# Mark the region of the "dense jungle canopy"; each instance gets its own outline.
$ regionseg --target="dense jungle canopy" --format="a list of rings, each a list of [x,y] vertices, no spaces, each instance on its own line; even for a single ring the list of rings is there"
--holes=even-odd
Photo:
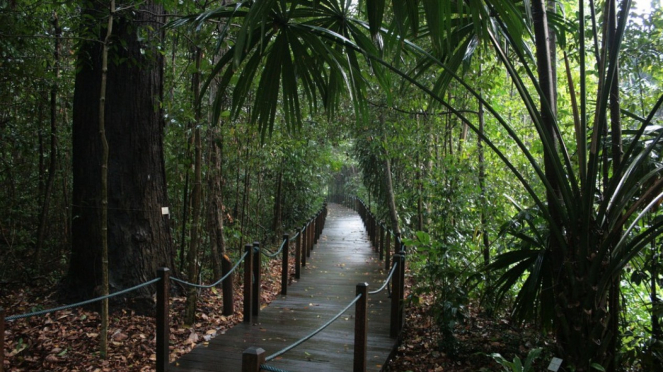
[[[461,348],[456,327],[471,320],[470,307],[488,316],[526,324],[555,339],[541,359],[562,358],[567,371],[653,370],[663,364],[663,251],[661,201],[663,197],[663,13],[660,0],[404,0],[108,1],[74,1],[0,1],[0,248],[0,285],[6,286],[38,280],[58,284],[63,298],[82,299],[131,287],[152,278],[158,267],[168,266],[180,277],[207,282],[221,278],[223,257],[238,258],[246,242],[276,243],[284,232],[295,231],[326,199],[339,195],[360,197],[407,245],[408,276],[414,281],[406,305],[424,307],[441,334],[437,348],[451,356]],[[146,286],[131,305],[138,311],[151,308],[153,289]],[[196,290],[188,294],[190,316],[195,312]]]

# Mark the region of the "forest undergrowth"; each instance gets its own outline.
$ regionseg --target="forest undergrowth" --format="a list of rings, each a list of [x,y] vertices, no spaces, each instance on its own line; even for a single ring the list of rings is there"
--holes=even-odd
[[[107,359],[100,358],[98,350],[100,324],[99,313],[93,309],[78,308],[11,322],[5,331],[5,371],[90,371],[95,372],[118,371],[152,371],[155,364],[155,322],[152,316],[139,315],[121,308],[116,304],[111,314],[109,351]],[[493,319],[471,307],[467,322],[456,326],[457,347],[453,355],[442,350],[442,335],[431,316],[431,302],[424,297],[419,306],[407,306],[406,323],[396,354],[382,369],[389,372],[487,371],[499,371],[502,367],[491,357],[490,353],[499,353],[509,360],[516,356],[524,360],[530,350],[538,346],[549,351],[554,343],[552,339],[543,337],[533,329],[513,324],[505,318]],[[199,345],[207,343],[214,337],[219,336],[242,320],[241,306],[242,286],[235,282],[235,314],[227,317],[222,315],[221,290],[203,290],[198,303],[197,320],[192,327],[185,326],[182,321],[186,297],[182,295],[171,296],[170,363]],[[58,301],[57,282],[46,285],[0,286],[0,305],[7,310],[7,315],[31,312],[62,305]],[[263,282],[262,305],[269,304],[280,292],[280,261],[271,260]],[[536,370],[545,370],[544,362],[546,351],[535,364]],[[294,270],[290,278],[294,281]]]
[[[454,329],[455,341],[453,350],[445,349],[444,336],[434,320],[431,295],[425,295],[420,298],[420,304],[406,307],[406,320],[399,346],[394,356],[384,370],[391,372],[439,372],[443,371],[466,372],[504,371],[503,367],[491,356],[498,353],[508,361],[513,361],[515,356],[524,362],[531,350],[539,348],[543,351],[533,364],[534,371],[545,371],[552,356],[551,352],[554,347],[554,339],[549,335],[543,335],[533,327],[514,323],[506,316],[489,316],[476,304],[470,305],[467,310],[468,316],[465,322],[457,324]],[[409,282],[406,286],[406,291],[413,284]]]

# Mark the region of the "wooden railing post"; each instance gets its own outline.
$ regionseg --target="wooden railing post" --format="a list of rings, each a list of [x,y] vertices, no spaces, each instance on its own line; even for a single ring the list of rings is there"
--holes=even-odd
[[[323,209],[319,210],[317,214],[316,213],[315,221],[314,240],[314,244],[317,244],[320,234],[319,235],[321,220],[322,210]]]
[[[156,372],[165,372],[169,363],[169,302],[170,280],[170,272],[168,268],[162,267],[157,270],[157,276],[161,279],[157,282],[156,299]],[[0,327],[0,335],[4,336],[4,327]],[[4,316],[0,315],[1,319],[4,320]],[[2,369],[0,362],[0,372]],[[0,350],[4,350],[1,346]]]
[[[299,233],[296,240],[295,255],[295,277],[296,279],[300,279],[301,274],[302,256],[302,251],[301,250],[302,246],[303,232],[303,228]]]
[[[281,287],[282,285],[281,292],[282,295],[287,295],[288,280],[289,272],[289,235],[284,233],[283,237],[284,243],[282,254],[282,264]]]
[[[381,229],[380,222],[376,217],[375,222],[375,248],[376,252],[380,252]]]
[[[307,257],[309,257],[310,259],[311,252],[313,249],[313,239],[314,223],[314,219],[312,219],[307,229]]]
[[[4,346],[5,320],[5,311],[1,306],[0,309],[0,372],[4,372]]]
[[[255,347],[250,347],[244,351],[242,355],[242,372],[260,372],[261,369],[260,366],[265,363],[265,350],[261,348]]]
[[[246,244],[245,247],[246,256],[244,266],[244,284],[243,315],[243,319],[244,323],[250,323],[251,321],[252,306],[251,303],[252,299],[253,277],[252,271],[253,263],[253,248],[250,244]]]
[[[379,223],[379,260],[383,260],[384,258],[384,249],[385,231],[383,223]]]
[[[385,269],[388,270],[390,269],[391,261],[390,255],[391,239],[391,234],[387,229],[386,233],[385,252]]]
[[[230,273],[226,279],[222,282],[223,304],[223,315],[229,316],[234,314],[234,299],[233,278],[234,274]],[[222,275],[224,276],[228,274],[232,269],[232,263],[229,257],[225,253],[222,257]]]
[[[395,254],[393,257],[393,264],[398,265],[392,279],[391,313],[390,318],[390,337],[395,338],[400,334],[401,323],[399,323],[401,302],[402,295],[400,292],[402,288],[400,271],[403,266],[403,260],[401,254]]]
[[[256,241],[253,244],[254,249],[253,252],[253,273],[254,277],[252,295],[252,315],[257,316],[259,315],[260,307],[261,283],[261,262],[260,243]]]
[[[320,221],[321,211],[322,210],[318,211],[314,219],[315,224],[314,233],[313,231],[314,236],[313,240],[314,244],[317,244],[319,236],[319,229]]]
[[[405,304],[404,300],[405,296],[405,278],[406,260],[406,256],[403,250],[402,252],[401,250],[400,255],[401,256],[400,261],[401,262],[399,271],[400,275],[400,281],[399,279],[400,288],[399,292],[400,296],[400,302],[401,306],[399,308],[399,313],[398,321],[399,333],[402,328],[405,320],[404,316]]]
[[[360,216],[363,224],[365,228],[367,227],[366,218],[366,212],[365,207],[362,202],[362,204],[360,204]]]
[[[378,237],[378,223],[377,216],[373,215],[372,218],[372,231],[373,235],[374,251],[377,252],[379,251],[379,245],[378,247],[379,242]]]
[[[400,233],[395,233],[394,236],[394,254],[401,254],[401,244]]]
[[[308,224],[305,224],[302,231],[302,266],[306,266],[307,257],[309,256],[308,247]]]
[[[366,229],[368,233],[371,246],[372,249],[375,250],[374,243],[374,239],[372,231],[372,217],[373,219],[372,213],[368,213],[367,216],[366,225]]]
[[[353,372],[365,372],[367,365],[367,339],[368,327],[367,323],[368,291],[368,283],[360,283],[356,285],[356,295],[361,295],[361,298],[355,303],[355,326],[354,349]]]

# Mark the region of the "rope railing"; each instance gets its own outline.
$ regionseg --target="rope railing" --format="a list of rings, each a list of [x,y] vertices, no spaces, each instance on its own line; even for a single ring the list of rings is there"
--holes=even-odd
[[[125,294],[156,283],[157,285],[157,294],[156,299],[157,304],[156,325],[156,370],[159,372],[165,371],[168,361],[168,341],[169,337],[168,314],[167,310],[168,304],[168,297],[169,283],[168,276],[169,270],[166,268],[162,268],[157,271],[157,277],[148,281],[129,288],[124,289],[114,293],[86,300],[72,304],[66,305],[44,310],[18,315],[14,315],[4,318],[4,310],[0,308],[0,366],[4,365],[4,336],[5,322],[10,321],[37,316],[82,306]],[[0,372],[4,369],[0,367]]]
[[[86,300],[68,305],[64,305],[59,307],[52,308],[24,314],[16,315],[9,316],[5,318],[5,321],[13,321],[19,319],[28,318],[36,316],[43,315],[50,313],[69,309],[86,305],[106,299],[112,298],[120,295],[128,293],[141,288],[158,282],[161,278],[154,278],[154,279],[132,287],[110,294]]]
[[[231,270],[227,273],[221,278],[214,283],[207,285],[193,283],[174,277],[170,277],[170,280],[177,282],[184,285],[197,288],[206,289],[211,288],[216,286],[228,278],[237,268],[246,257],[247,253],[245,252],[236,263]]]
[[[354,196],[350,198],[353,209],[359,214],[369,235],[369,239],[380,255],[381,260],[384,256],[385,265],[385,269],[389,269],[390,262],[392,265],[392,274],[390,274],[392,283],[390,329],[390,337],[398,337],[402,329],[404,318],[403,307],[404,293],[405,271],[405,254],[406,248],[400,235],[391,231],[380,221],[379,222],[361,198]]]
[[[289,371],[281,369],[271,366],[265,364],[261,364],[260,367],[261,370],[264,370],[272,372],[289,372]]]
[[[367,303],[368,295],[373,295],[382,292],[392,284],[394,294],[391,297],[391,306],[390,337],[397,337],[402,327],[403,315],[402,311],[404,274],[405,268],[403,251],[405,247],[397,233],[394,237],[394,248],[393,263],[389,270],[389,253],[387,253],[386,264],[389,273],[379,289],[367,292],[368,285],[364,283],[357,285],[357,295],[346,307],[324,324],[299,340],[269,356],[265,356],[265,352],[262,348],[251,347],[244,352],[242,358],[242,370],[248,372],[257,372],[262,370],[278,372],[288,372],[279,368],[266,364],[302,344],[321,332],[341,316],[352,306],[356,304],[355,328],[355,351],[353,361],[353,372],[366,372],[367,338]],[[383,251],[386,239],[388,249],[391,233],[381,222],[377,222],[376,217],[369,212],[359,198],[349,198],[354,204],[366,227],[372,246],[380,248],[380,260],[383,259]],[[316,239],[319,227],[315,226],[315,234],[313,238],[308,233],[303,233],[303,240],[310,239]],[[308,223],[301,232],[308,230]],[[357,304],[362,299],[362,307]]]
[[[366,372],[367,349],[368,291],[368,283],[360,283],[356,285],[356,296],[352,301],[333,317],[315,330],[309,334],[275,353],[266,357],[263,349],[255,347],[251,347],[245,350],[242,356],[242,371],[247,372],[257,372],[264,370],[282,372],[283,370],[277,368],[266,364],[307,341],[328,327],[346,312],[351,307],[355,305],[354,349],[353,368],[354,372]]]
[[[313,337],[325,329],[329,326],[340,317],[351,307],[361,299],[362,295],[357,295],[349,304],[333,317],[321,326],[309,334],[301,338],[295,342],[288,346],[273,354],[266,357],[265,360],[268,362],[278,357],[295,348]]]
[[[388,285],[391,280],[392,277],[398,266],[398,262],[396,262],[392,267],[392,268],[388,276],[381,287],[379,289],[372,291],[369,292],[369,295],[372,295],[377,294],[384,290]]]
[[[156,340],[157,346],[156,371],[165,371],[168,363],[169,315],[169,294],[171,281],[197,288],[212,288],[225,281],[235,272],[241,263],[245,262],[244,279],[244,312],[245,322],[250,321],[251,313],[258,313],[255,309],[259,309],[260,267],[259,252],[271,258],[283,253],[282,284],[282,294],[286,294],[288,269],[288,243],[292,241],[296,242],[296,277],[299,278],[299,266],[306,264],[306,257],[310,257],[311,251],[322,233],[327,213],[326,202],[321,209],[290,239],[286,233],[277,252],[272,253],[267,250],[261,250],[257,241],[253,246],[247,245],[245,252],[232,267],[229,259],[225,255],[223,263],[225,275],[214,283],[208,285],[192,283],[170,276],[170,271],[166,268],[159,269],[156,278],[141,284],[110,294],[72,304],[26,314],[14,315],[4,318],[4,310],[0,308],[0,325],[4,326],[4,322],[31,317],[68,309],[85,305],[131,292],[146,286],[157,283],[157,310],[156,323],[157,335]],[[339,313],[322,326],[304,338],[275,354],[270,356],[269,361],[298,346],[322,331],[331,324],[362,298],[361,306],[357,305],[357,312],[361,311],[364,315],[357,318],[366,318],[366,313],[368,292],[366,284],[362,284],[364,290],[357,289],[357,296]],[[263,369],[278,372],[287,372],[272,366],[262,365]],[[233,296],[231,294],[229,307],[232,311],[232,302]],[[393,276],[393,268],[387,281]],[[224,282],[224,302],[226,295]],[[355,335],[361,333],[356,328]],[[0,336],[4,342],[4,336],[0,332]],[[361,327],[365,328],[366,319]],[[377,292],[384,289],[384,285]],[[5,359],[3,354],[0,360]],[[361,355],[366,355],[364,350]]]
[[[269,258],[274,258],[281,253],[283,249],[288,241],[288,239],[284,239],[281,244],[279,248],[276,252],[273,253],[268,250],[265,248],[261,248],[260,251],[263,255]]]
[[[344,314],[350,307],[355,306],[354,352],[353,363],[353,372],[365,372],[368,346],[368,284],[364,283],[358,283],[356,289],[356,296],[347,306],[324,324],[309,334],[286,347],[265,358],[265,350],[255,347],[251,347],[245,350],[242,356],[242,371],[247,372],[258,372],[263,370],[281,372],[288,372],[278,368],[266,364],[309,340],[329,326]]]

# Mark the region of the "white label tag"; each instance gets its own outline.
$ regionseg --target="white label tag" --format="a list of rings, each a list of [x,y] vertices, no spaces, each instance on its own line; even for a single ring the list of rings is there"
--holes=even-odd
[[[563,361],[562,359],[558,358],[553,358],[550,363],[548,367],[549,372],[550,371],[557,372],[559,369]]]
[[[162,215],[169,215],[169,208],[167,207],[162,207],[161,209]]]

